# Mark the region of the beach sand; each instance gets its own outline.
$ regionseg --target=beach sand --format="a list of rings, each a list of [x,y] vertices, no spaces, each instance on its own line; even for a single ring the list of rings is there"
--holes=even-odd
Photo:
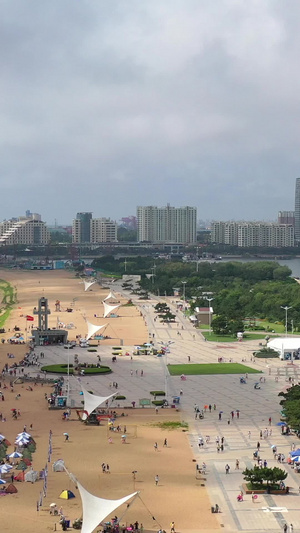
[[[38,447],[33,455],[33,468],[39,471],[47,464],[49,431],[52,430],[53,453],[49,465],[49,477],[47,494],[38,512],[37,505],[42,488],[42,480],[35,483],[17,483],[18,494],[1,496],[2,515],[1,520],[1,531],[34,532],[60,530],[57,518],[49,514],[49,504],[54,503],[63,507],[63,512],[71,522],[82,515],[81,501],[78,490],[65,472],[52,472],[52,463],[59,458],[64,459],[67,469],[74,474],[85,488],[98,497],[117,499],[138,490],[140,495],[127,510],[125,504],[113,514],[122,517],[120,524],[138,521],[144,525],[144,531],[158,531],[159,527],[169,531],[171,521],[175,521],[177,531],[192,533],[200,530],[213,531],[220,528],[216,518],[210,511],[211,504],[205,486],[205,481],[195,477],[195,464],[187,433],[181,429],[166,431],[152,425],[158,421],[180,421],[180,413],[173,410],[160,410],[158,415],[151,409],[130,409],[121,411],[129,415],[117,419],[123,431],[125,423],[127,430],[126,445],[121,442],[121,433],[110,433],[105,422],[100,426],[87,426],[80,422],[74,409],[70,421],[62,421],[62,411],[49,410],[44,395],[52,390],[49,386],[33,385],[33,391],[28,390],[26,384],[14,385],[13,393],[9,388],[4,390],[5,401],[1,402],[0,411],[8,419],[0,424],[0,432],[12,443],[7,452],[12,453],[15,436],[23,430],[23,426],[33,424],[32,435]],[[0,276],[17,288],[18,302],[6,325],[11,330],[17,324],[24,334],[25,320],[22,315],[31,314],[40,296],[48,297],[52,312],[56,298],[60,300],[63,309],[73,303],[73,313],[59,313],[59,320],[72,322],[78,327],[69,331],[71,339],[86,333],[85,316],[94,323],[101,323],[101,319],[95,319],[93,315],[102,313],[102,300],[109,292],[97,286],[87,294],[71,272],[49,272],[1,271]],[[105,333],[115,338],[106,341],[113,345],[117,339],[123,339],[125,345],[139,344],[147,340],[148,332],[139,311],[134,307],[122,307],[118,313],[120,317],[106,321],[109,325]],[[0,366],[21,359],[27,346],[13,346],[6,343],[0,345]],[[68,501],[59,499],[60,492],[65,489],[73,490],[76,498]],[[11,408],[19,408],[22,416],[17,420],[12,420]],[[50,328],[56,325],[57,313],[50,314]],[[102,462],[109,464],[111,473],[102,473]],[[14,352],[15,360],[7,359],[7,352]],[[71,439],[66,443],[63,434],[67,430]],[[155,475],[159,475],[159,484],[155,487]],[[163,447],[164,437],[168,439],[168,447]],[[158,451],[154,449],[154,442],[158,442]],[[22,395],[19,400],[14,399],[18,393]],[[135,469],[137,473],[134,481],[132,473]],[[6,334],[6,338],[12,335],[11,331]],[[111,435],[112,444],[108,439]]]

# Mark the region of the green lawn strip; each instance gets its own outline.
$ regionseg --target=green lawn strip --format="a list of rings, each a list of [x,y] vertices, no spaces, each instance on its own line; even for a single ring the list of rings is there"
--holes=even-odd
[[[273,331],[276,333],[284,333],[285,331],[285,325],[281,323],[274,323],[256,318],[255,321],[255,326],[258,327],[263,328],[267,333]],[[244,321],[244,323],[249,325],[249,321]]]
[[[0,315],[0,328],[3,328],[7,319],[8,319],[13,308],[9,307]]]
[[[162,429],[165,430],[186,429],[184,430],[188,429],[188,424],[187,422],[173,421],[165,421],[163,422],[159,422],[151,424],[152,427],[157,427]]]
[[[236,336],[226,335],[217,335],[212,332],[206,331],[201,331],[202,335],[208,340],[206,341],[217,342],[238,342],[238,340]],[[245,333],[243,338],[243,342],[249,340],[258,340],[265,339],[266,335],[265,333],[247,333],[249,332]]]
[[[261,373],[261,371],[252,368],[238,363],[214,363],[210,364],[190,364],[172,365],[168,365],[168,368],[170,375],[177,376],[184,374],[185,375],[203,375],[226,374],[230,374]]]

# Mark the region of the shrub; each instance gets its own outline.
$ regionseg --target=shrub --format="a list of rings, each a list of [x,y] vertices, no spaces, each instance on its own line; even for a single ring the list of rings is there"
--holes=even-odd
[[[156,391],[150,391],[150,394],[153,396],[165,396],[165,392],[163,391],[159,391],[160,390]]]
[[[43,371],[51,373],[66,374],[68,373],[68,365],[66,364],[60,364],[62,365],[56,364],[58,365],[50,365],[44,366],[40,369]],[[94,366],[92,367],[86,367],[88,368],[81,367],[81,371],[83,369],[85,374],[107,374],[111,372],[111,368],[107,366],[102,366],[100,367]],[[74,369],[72,364],[70,364],[69,367],[69,373],[70,375],[74,374]]]
[[[97,352],[97,349],[95,348],[90,348],[86,351],[91,352]]]
[[[123,395],[117,395],[119,396],[115,396],[114,399],[117,400],[124,400],[127,398]]]

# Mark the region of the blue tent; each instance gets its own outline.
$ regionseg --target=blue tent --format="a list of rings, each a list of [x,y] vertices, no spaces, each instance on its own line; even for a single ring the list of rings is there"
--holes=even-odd
[[[290,455],[292,457],[300,456],[300,448],[297,449],[297,450],[290,452],[289,456]]]

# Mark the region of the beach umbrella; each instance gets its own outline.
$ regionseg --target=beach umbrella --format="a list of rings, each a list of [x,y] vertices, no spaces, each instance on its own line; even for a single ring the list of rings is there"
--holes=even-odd
[[[28,444],[29,442],[29,440],[21,438],[20,438],[16,440],[15,443],[16,444],[19,446],[23,446]]]
[[[21,453],[14,451],[16,452],[11,453],[9,456],[9,458],[21,458],[23,455]]]
[[[51,503],[50,506],[50,508],[56,507],[58,505],[55,503]]]
[[[0,485],[5,484],[6,484],[6,481],[1,479],[0,480]]]
[[[16,436],[19,437],[30,439],[31,435],[24,431],[20,433]]]
[[[10,471],[13,467],[12,466],[7,464],[2,464],[4,465],[0,465],[0,474],[6,473]]]
[[[0,442],[4,440],[5,440],[5,436],[1,434],[0,435]]]
[[[276,448],[276,445],[271,445],[272,450],[274,448]]]
[[[287,425],[286,422],[280,421],[282,422],[279,422],[275,425],[280,426],[286,426]]]

